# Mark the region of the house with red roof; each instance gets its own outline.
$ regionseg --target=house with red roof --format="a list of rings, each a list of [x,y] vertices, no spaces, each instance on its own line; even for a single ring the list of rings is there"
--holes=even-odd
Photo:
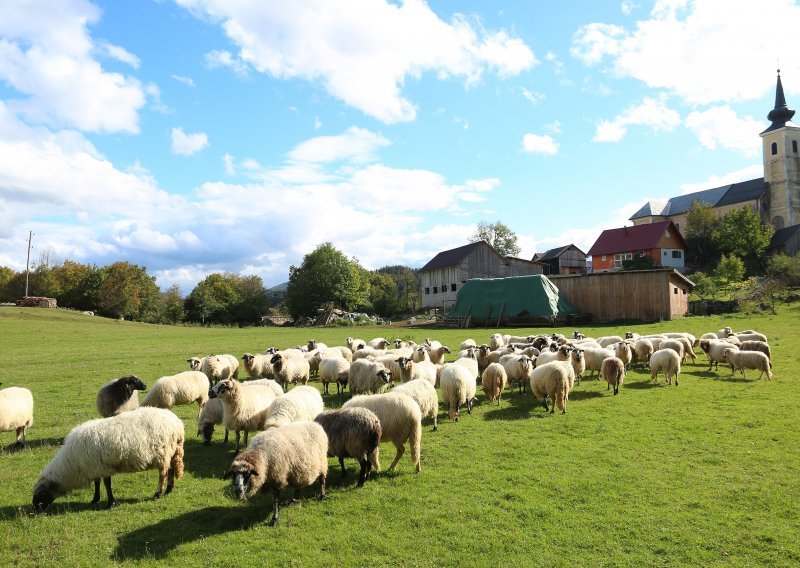
[[[654,267],[676,268],[680,269],[684,267],[687,244],[680,232],[671,220],[604,230],[587,254],[592,257],[592,272],[602,272],[620,270],[625,260],[631,260],[637,256],[648,256],[652,258]]]

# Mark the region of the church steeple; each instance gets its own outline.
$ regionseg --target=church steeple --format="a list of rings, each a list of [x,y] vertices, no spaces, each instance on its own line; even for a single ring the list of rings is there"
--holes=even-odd
[[[778,69],[777,83],[776,87],[775,106],[769,113],[767,118],[772,122],[769,128],[764,131],[764,133],[785,127],[787,122],[790,122],[795,113],[793,109],[788,108],[785,98],[780,76],[780,70]]]

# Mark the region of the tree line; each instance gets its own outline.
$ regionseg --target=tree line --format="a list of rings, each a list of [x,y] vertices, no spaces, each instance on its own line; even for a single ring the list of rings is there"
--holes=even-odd
[[[260,323],[262,316],[270,312],[287,313],[296,319],[315,315],[320,308],[330,305],[347,310],[373,313],[385,318],[416,310],[420,303],[417,271],[404,266],[389,266],[373,271],[363,269],[355,258],[349,259],[329,243],[324,243],[305,256],[300,267],[291,267],[288,288],[281,304],[277,306],[258,275],[245,276],[226,272],[210,274],[195,286],[185,298],[176,284],[162,292],[145,267],[122,261],[105,266],[58,260],[50,253],[42,253],[38,263],[28,274],[28,295],[55,298],[61,307],[93,312],[104,316],[160,324],[198,323],[202,324],[251,325]],[[26,287],[26,274],[0,265],[0,302],[14,302],[24,296]]]

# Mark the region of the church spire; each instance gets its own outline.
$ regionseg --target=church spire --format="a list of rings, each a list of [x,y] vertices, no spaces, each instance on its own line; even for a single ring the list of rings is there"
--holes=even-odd
[[[770,111],[767,117],[772,123],[768,129],[763,132],[767,132],[784,127],[791,119],[794,115],[795,111],[787,106],[780,76],[780,70],[778,69],[777,83],[776,88],[775,105],[774,109]]]

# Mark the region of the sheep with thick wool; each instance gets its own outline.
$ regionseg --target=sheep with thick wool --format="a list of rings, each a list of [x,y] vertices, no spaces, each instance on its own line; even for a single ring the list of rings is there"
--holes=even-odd
[[[508,381],[507,374],[504,366],[499,363],[492,363],[484,370],[481,376],[481,380],[482,388],[489,401],[497,400],[499,406],[502,393]]]
[[[733,335],[737,339],[741,342],[748,341],[759,341],[763,342],[768,343],[768,339],[766,335],[756,332],[748,333],[740,332]]]
[[[685,347],[683,343],[678,339],[674,338],[670,338],[661,342],[658,350],[670,349],[676,352],[680,356],[682,361],[684,360],[685,352]]]
[[[617,395],[619,391],[619,386],[623,383],[625,376],[625,365],[624,361],[617,357],[608,357],[602,362],[600,375],[605,379],[608,385],[607,390],[613,386],[613,394]]]
[[[112,491],[111,476],[118,473],[131,473],[153,469],[159,472],[158,486],[154,497],[157,499],[173,490],[175,480],[182,478],[184,449],[184,423],[173,413],[165,409],[142,407],[110,417],[91,420],[73,428],[67,436],[55,457],[44,469],[34,486],[32,503],[36,512],[44,511],[57,498],[94,480],[95,486],[93,505],[100,501],[99,481],[102,477],[105,486],[107,498],[107,509],[116,504]]]
[[[466,368],[476,379],[480,377],[480,373],[479,366],[475,354],[474,350],[469,350],[469,354],[465,356],[461,356],[452,363],[460,365]]]
[[[617,343],[624,341],[622,337],[614,335],[616,336],[607,336],[601,337],[596,340],[599,345],[604,348],[607,348]]]
[[[359,349],[353,352],[352,360],[354,361],[362,359],[375,358],[382,356],[386,354],[386,350],[380,350],[372,348],[367,346]]]
[[[450,348],[441,344],[439,341],[435,340],[426,339],[428,354],[431,362],[435,364],[444,364],[445,355],[451,353]]]
[[[466,405],[468,414],[471,414],[476,392],[476,378],[468,369],[460,365],[451,363],[445,364],[442,368],[440,382],[442,394],[442,400],[444,404],[448,409],[450,419],[454,421],[458,421],[460,414],[460,406]]]
[[[205,374],[211,382],[211,384],[215,384],[221,380],[229,378],[238,379],[239,367],[239,362],[237,358],[230,354],[212,355],[201,358],[193,357],[188,360],[191,369],[195,371],[199,371]]]
[[[493,351],[496,350],[505,345],[505,342],[502,335],[498,333],[490,335],[489,349]]]
[[[476,348],[477,348],[477,344],[475,340],[471,338],[468,338],[461,342],[459,349],[461,351],[465,350],[471,347]]]
[[[264,429],[269,407],[276,398],[274,389],[267,385],[258,385],[243,383],[230,379],[226,379],[213,386],[210,392],[211,398],[218,398],[222,401],[223,409],[223,423],[227,430],[236,432],[236,452],[240,449],[241,432],[244,432],[244,443],[246,444],[249,433]]]
[[[700,340],[700,349],[707,355],[709,362],[709,366],[708,371],[711,371],[713,365],[717,371],[719,362],[725,362],[724,354],[726,349],[731,348],[739,349],[731,344],[724,340]]]
[[[338,458],[341,467],[342,479],[346,478],[346,470],[343,459],[347,457],[356,459],[359,463],[360,469],[357,486],[362,487],[367,478],[373,466],[379,470],[379,446],[382,433],[380,421],[376,414],[366,408],[358,407],[326,411],[316,416],[315,421],[322,426],[328,437],[328,456]]]
[[[398,367],[400,371],[399,380],[403,383],[419,379],[425,380],[435,387],[437,383],[437,366],[429,361],[415,362],[411,358],[401,357],[397,361]]]
[[[764,353],[768,358],[771,363],[771,348],[768,343],[760,341],[748,340],[749,341],[744,341],[738,346],[741,351],[756,351]]]
[[[589,378],[593,377],[595,372],[599,373],[596,379],[600,380],[600,373],[602,365],[602,361],[606,358],[615,356],[614,351],[606,348],[584,348],[585,369],[589,371]]]
[[[363,394],[375,394],[384,392],[387,390],[391,376],[390,371],[381,363],[364,359],[358,359],[351,362],[348,378],[349,389],[352,395]]]
[[[33,398],[30,390],[22,387],[9,387],[0,390],[0,432],[16,431],[16,446],[24,448],[26,445],[27,430],[33,425]]]
[[[343,392],[348,383],[349,374],[351,363],[344,358],[336,357],[322,359],[319,363],[319,370],[320,380],[323,385],[324,394],[329,394],[329,383],[336,383],[337,395]]]
[[[615,354],[615,357],[621,360],[627,368],[631,363],[633,358],[632,348],[630,343],[626,341],[624,341],[613,344],[612,348]]]
[[[197,435],[203,437],[203,443],[206,447],[210,445],[216,425],[223,424],[224,408],[222,401],[218,398],[214,397],[208,400],[201,410],[198,417],[198,430]],[[229,436],[229,431],[226,427],[223,443],[227,444]]]
[[[545,410],[554,413],[557,406],[565,415],[571,383],[574,379],[574,372],[570,363],[565,361],[553,361],[536,367],[530,375],[530,384],[533,395],[544,404]],[[547,399],[551,400],[551,408],[548,408]]]
[[[223,478],[232,479],[232,487],[235,498],[241,500],[253,495],[260,490],[272,492],[272,517],[268,523],[269,527],[277,525],[279,518],[279,500],[281,491],[287,488],[294,488],[294,498],[298,500],[301,488],[319,481],[320,485],[320,499],[325,499],[325,486],[328,470],[328,438],[322,426],[312,421],[302,421],[257,434],[251,441],[247,448],[236,456]]]
[[[272,355],[264,354],[257,354],[245,353],[242,357],[243,365],[248,376],[252,378],[272,378],[274,374],[271,362]]]
[[[274,399],[267,411],[267,418],[262,428],[266,429],[280,427],[293,422],[308,420],[312,420],[324,410],[324,403],[320,394],[316,388],[308,386],[300,386]]]
[[[637,361],[648,365],[650,357],[654,351],[654,347],[650,339],[642,338],[635,341],[633,348],[635,355]]]
[[[299,383],[304,386],[308,382],[310,374],[310,367],[308,362],[305,358],[287,357],[281,353],[276,353],[270,360],[272,366],[275,379],[286,391],[290,383]]]
[[[388,348],[391,342],[385,338],[381,337],[377,337],[370,340],[367,344],[367,346],[376,349],[380,350],[384,350]]]
[[[731,376],[738,370],[741,372],[744,378],[746,378],[745,370],[748,369],[760,371],[759,380],[766,373],[769,380],[772,380],[771,364],[767,355],[759,351],[741,351],[730,347],[724,351],[724,357],[731,367]]]
[[[424,379],[416,379],[394,387],[393,392],[404,393],[411,397],[419,406],[423,418],[431,418],[433,422],[433,431],[438,431],[438,415],[439,405],[438,394],[434,385]]]
[[[96,407],[99,413],[103,417],[110,417],[139,407],[139,402],[137,392],[146,390],[146,386],[139,378],[133,375],[118,378],[108,382],[100,389],[96,398]]]
[[[650,358],[649,364],[651,373],[652,380],[657,382],[657,377],[659,372],[664,372],[667,384],[671,384],[671,379],[674,375],[675,381],[675,385],[678,386],[678,380],[681,367],[681,357],[674,349],[667,348],[655,352]]]
[[[187,405],[196,402],[201,409],[208,399],[210,385],[208,377],[200,371],[186,371],[174,375],[161,377],[153,384],[141,402],[141,406],[146,406],[169,409],[176,405]]]
[[[366,341],[362,339],[358,339],[351,337],[347,337],[345,341],[345,345],[354,353],[360,349],[364,349],[367,345]]]
[[[498,362],[505,368],[509,385],[510,385],[513,391],[513,386],[516,382],[520,387],[520,392],[524,392],[532,371],[535,365],[532,359],[524,355],[509,354],[501,357]],[[540,353],[539,357],[543,357]]]
[[[392,471],[405,453],[405,443],[408,441],[412,464],[418,474],[421,470],[420,460],[422,427],[421,423],[422,417],[419,405],[406,394],[392,392],[384,394],[364,395],[355,396],[344,404],[342,408],[353,408],[360,407],[367,408],[375,413],[380,420],[382,432],[381,441],[391,441],[397,449],[396,455],[388,471]],[[375,464],[376,471],[380,471],[380,464]]]

